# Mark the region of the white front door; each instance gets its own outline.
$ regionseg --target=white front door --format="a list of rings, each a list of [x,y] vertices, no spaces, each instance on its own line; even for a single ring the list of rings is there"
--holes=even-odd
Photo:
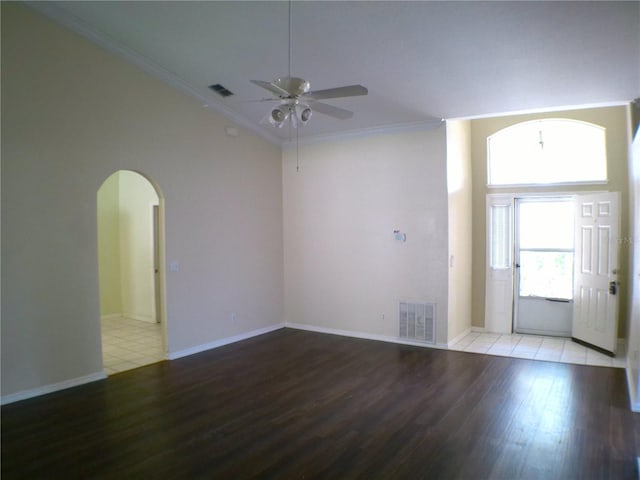
[[[620,194],[616,192],[577,196],[576,206],[576,239],[574,285],[574,303],[572,329],[572,338],[589,344],[614,354],[617,342],[617,327],[618,297],[617,293],[618,247],[620,232],[619,208]]]

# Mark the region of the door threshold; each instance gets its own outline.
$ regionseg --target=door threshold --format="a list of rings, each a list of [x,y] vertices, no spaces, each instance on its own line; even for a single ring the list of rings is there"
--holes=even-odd
[[[550,337],[562,339],[571,339],[571,331],[563,332],[553,332],[536,330],[526,329],[520,329],[518,330],[513,330],[513,334],[524,335],[530,335],[546,337]]]

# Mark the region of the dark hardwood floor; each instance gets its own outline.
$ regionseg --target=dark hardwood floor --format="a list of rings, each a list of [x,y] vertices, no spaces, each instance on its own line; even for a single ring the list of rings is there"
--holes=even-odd
[[[2,407],[2,478],[171,478],[236,479],[247,478],[520,479],[629,479],[638,477],[637,461],[640,415],[630,413],[624,369],[564,364],[414,347],[285,329],[193,356],[117,374],[108,379]]]

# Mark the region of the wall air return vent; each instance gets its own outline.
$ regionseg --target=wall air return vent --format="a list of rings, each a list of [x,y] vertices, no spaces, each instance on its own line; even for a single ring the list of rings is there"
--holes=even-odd
[[[233,93],[229,90],[220,84],[214,84],[209,86],[210,89],[218,94],[223,97],[227,97],[233,95]]]
[[[435,343],[435,323],[436,307],[435,303],[421,303],[405,302],[401,301],[399,304],[399,337],[405,339],[417,340],[427,343]]]

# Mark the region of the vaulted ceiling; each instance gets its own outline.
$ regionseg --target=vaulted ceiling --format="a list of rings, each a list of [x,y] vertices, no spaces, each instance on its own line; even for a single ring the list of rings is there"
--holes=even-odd
[[[602,104],[621,104],[640,96],[640,2],[403,2],[294,2],[291,7],[292,74],[309,80],[312,91],[356,83],[368,87],[368,96],[327,100],[331,104],[356,112],[352,119],[338,120],[316,113],[302,131],[304,138],[324,138],[375,131],[395,130],[437,124],[443,118],[466,118],[516,112]],[[252,129],[275,143],[289,138],[290,131],[259,123],[273,104],[247,101],[268,97],[269,93],[249,82],[253,79],[269,81],[287,75],[289,54],[289,3],[267,1],[255,2],[107,2],[82,1],[76,2],[34,2],[28,4],[197,98],[205,106],[228,116],[233,122]],[[235,94],[224,99],[207,87],[219,83]]]

